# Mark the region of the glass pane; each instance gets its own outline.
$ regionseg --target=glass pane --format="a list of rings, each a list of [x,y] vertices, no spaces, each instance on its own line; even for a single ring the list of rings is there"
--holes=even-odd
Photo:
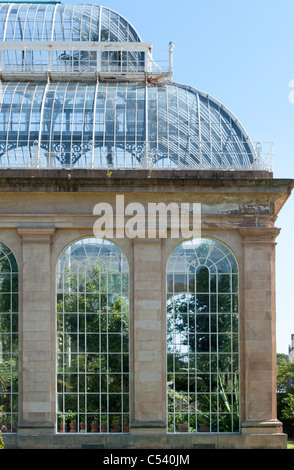
[[[198,268],[196,272],[196,291],[199,292],[209,292],[209,271],[207,267],[202,267],[202,266]]]

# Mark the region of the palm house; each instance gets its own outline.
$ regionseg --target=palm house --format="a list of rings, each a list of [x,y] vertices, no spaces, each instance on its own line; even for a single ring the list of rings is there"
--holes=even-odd
[[[44,2],[0,2],[0,409],[0,431],[6,448],[172,448],[286,448],[287,437],[276,414],[275,313],[275,245],[279,230],[275,222],[293,187],[294,180],[273,178],[271,145],[252,141],[234,114],[213,97],[190,86],[173,82],[173,44],[169,42],[164,59],[157,57],[151,42],[144,42],[134,27],[122,16],[108,8],[94,4],[68,4]],[[186,230],[174,232],[176,221],[186,222]],[[198,231],[193,230],[196,204]]]

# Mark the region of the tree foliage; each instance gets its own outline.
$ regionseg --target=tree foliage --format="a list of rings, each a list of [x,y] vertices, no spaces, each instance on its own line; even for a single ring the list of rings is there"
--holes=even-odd
[[[280,354],[280,352],[277,356],[277,403],[278,419],[282,420],[284,431],[290,436],[294,436],[294,363],[289,362],[285,354]]]
[[[294,378],[294,363],[289,362],[287,359],[285,354],[277,354],[277,391],[280,392],[284,392],[288,390],[289,390],[290,384],[292,379],[293,381]]]

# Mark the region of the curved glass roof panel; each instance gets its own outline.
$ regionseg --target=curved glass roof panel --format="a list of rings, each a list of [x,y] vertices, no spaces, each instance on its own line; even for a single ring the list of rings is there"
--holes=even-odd
[[[128,42],[140,42],[141,40],[138,33],[130,23],[120,15],[109,9],[98,5],[84,4],[76,4],[32,3],[2,3],[0,6],[0,41],[71,41]]]
[[[165,168],[250,168],[254,161],[254,150],[246,133],[236,119],[223,105],[212,98],[194,89],[172,83],[152,84],[119,82],[115,83],[73,82],[11,82],[3,83],[0,113],[0,167],[31,167],[140,168],[144,167]]]

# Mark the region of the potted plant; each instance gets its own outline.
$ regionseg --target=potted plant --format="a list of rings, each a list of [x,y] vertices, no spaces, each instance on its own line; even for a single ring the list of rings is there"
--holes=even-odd
[[[210,429],[208,424],[204,423],[201,423],[199,424],[200,432],[209,432]]]
[[[123,432],[125,433],[129,433],[129,416],[127,415],[128,416],[124,416],[123,421]]]
[[[112,428],[112,432],[117,433],[121,432],[120,431],[120,416],[116,415],[114,417],[113,415]]]
[[[181,432],[187,432],[188,430],[188,418],[187,414],[185,414],[179,413],[178,415],[177,413],[175,420],[175,424],[178,428],[178,431]]]
[[[13,432],[15,427],[15,423],[13,421],[13,417],[8,415],[6,417],[6,422],[7,432]]]
[[[80,432],[83,433],[85,433],[85,425],[86,419],[85,421],[85,416],[86,415],[83,414],[79,415],[79,416]]]
[[[77,422],[76,424],[77,417],[76,413],[74,413],[71,411],[69,411],[67,415],[67,416],[69,423],[70,428],[70,432],[76,432],[77,430]]]
[[[9,415],[4,415],[6,414],[2,415],[1,423],[0,424],[0,428],[1,432],[6,433],[8,433],[12,431],[11,416]],[[1,417],[1,412],[0,415]]]
[[[98,431],[99,416],[100,415],[97,414],[93,415],[93,419],[91,423],[90,424],[91,428],[91,432],[93,432],[97,433]]]
[[[209,419],[208,415],[201,413],[198,418],[198,423],[200,432],[209,432],[210,430]]]
[[[14,415],[12,415],[11,420],[11,430],[14,434],[17,430],[17,417]]]
[[[107,416],[101,416],[101,431],[102,433],[106,433],[107,431]]]
[[[59,432],[63,433],[66,432],[67,423],[66,418],[67,417],[63,414],[59,414]]]
[[[178,427],[179,432],[187,432],[188,430],[188,423],[180,423],[179,422]]]

